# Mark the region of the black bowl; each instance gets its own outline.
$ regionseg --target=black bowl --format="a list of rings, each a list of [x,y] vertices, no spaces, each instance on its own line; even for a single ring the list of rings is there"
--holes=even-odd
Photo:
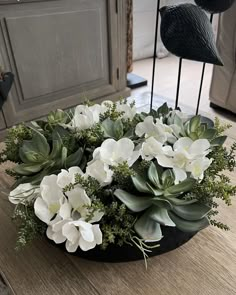
[[[71,253],[72,255],[80,257],[86,259],[101,262],[109,262],[113,263],[134,261],[139,260],[143,260],[143,253],[135,246],[131,246],[126,244],[121,247],[114,245],[109,245],[106,250],[101,250],[99,246],[91,250],[85,252],[79,249],[75,253]],[[162,227],[163,239],[159,242],[160,246],[151,250],[153,251],[147,254],[151,257],[159,255],[173,250],[188,242],[191,238],[197,234],[197,232],[187,233],[183,232],[179,230],[175,227]],[[59,247],[63,250],[66,251],[64,244],[57,245],[51,241],[55,245]]]

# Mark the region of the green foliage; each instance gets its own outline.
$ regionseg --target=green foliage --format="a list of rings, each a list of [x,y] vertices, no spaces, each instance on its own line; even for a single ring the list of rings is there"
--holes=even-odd
[[[188,178],[179,184],[174,184],[174,175],[170,169],[165,170],[151,162],[151,163],[146,175],[137,175],[132,177],[133,184],[136,190],[135,192],[129,194],[126,190],[117,189],[113,194],[133,212],[142,214],[135,224],[135,231],[145,240],[152,240],[159,241],[162,237],[160,225],[171,226],[176,226],[185,232],[197,231],[209,225],[207,215],[212,208],[202,203],[193,198],[189,199],[185,199],[185,195],[194,188],[196,182],[193,178]]]
[[[213,150],[209,155],[213,160],[212,164],[205,173],[205,177],[201,183],[197,183],[193,190],[194,196],[201,202],[213,208],[218,208],[217,199],[221,199],[226,205],[231,206],[231,198],[236,195],[236,186],[232,185],[229,177],[223,175],[224,171],[234,171],[236,165],[235,156],[236,146],[235,142],[228,151],[225,147],[220,146],[213,148]],[[228,227],[221,222],[211,219],[218,214],[218,210],[214,210],[209,216],[211,224],[227,231]],[[222,127],[221,130],[225,130]]]
[[[120,188],[125,187],[129,187],[132,185],[131,181],[131,177],[136,175],[135,171],[131,168],[129,166],[127,162],[123,162],[125,163],[121,163],[116,166],[112,167],[112,169],[114,172],[113,177],[114,181],[118,183]]]
[[[79,141],[80,141],[85,145],[88,147],[99,146],[104,140],[104,134],[100,124],[96,124],[96,125],[89,129],[79,131],[76,135],[75,133],[75,135]]]
[[[105,214],[101,221],[100,225],[103,235],[103,242],[101,248],[105,250],[110,244],[115,244],[121,246],[125,243],[130,242],[130,236],[133,236],[135,232],[133,228],[136,218],[129,212],[124,204],[121,205],[117,202],[113,202],[105,207]]]
[[[17,240],[16,245],[16,249],[19,250],[27,245],[35,239],[42,236],[45,232],[47,227],[45,223],[41,222],[35,215],[34,211],[33,206],[29,206],[19,205],[15,208],[13,219],[17,224],[19,228]]]
[[[100,115],[100,120],[101,122],[107,119],[109,119],[113,121],[115,121],[120,118],[123,114],[123,112],[121,112],[117,111],[116,103],[114,102],[113,104],[105,103],[106,107],[108,108],[106,112]]]
[[[4,162],[8,160],[9,160],[15,163],[21,163],[22,161],[19,155],[19,150],[24,140],[30,140],[32,137],[32,130],[24,124],[21,124],[8,130],[5,142],[6,147],[5,148],[0,154],[0,163]]]
[[[86,178],[85,178],[79,174],[78,173],[75,177],[75,183],[68,186],[64,188],[64,190],[65,192],[70,190],[74,188],[77,185],[79,185],[84,188],[87,194],[90,198],[94,198],[101,190],[101,187],[98,181],[92,177],[90,176],[89,176]]]
[[[68,132],[61,127],[58,126],[53,130],[52,135],[52,148],[43,134],[36,130],[32,130],[32,140],[24,140],[19,150],[19,154],[22,164],[17,165],[13,171],[22,177],[17,181],[17,184],[29,182],[33,184],[39,184],[44,176],[59,172],[63,168],[69,168],[73,166],[77,166],[80,164],[83,157],[83,148],[79,148],[72,154],[68,154],[68,148],[66,147],[69,141],[65,140],[65,145],[63,139],[67,137]],[[74,149],[74,147],[70,147],[70,151]]]

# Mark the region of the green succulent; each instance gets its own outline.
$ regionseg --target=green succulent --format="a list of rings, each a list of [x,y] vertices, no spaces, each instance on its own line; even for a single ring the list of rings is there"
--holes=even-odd
[[[21,183],[29,182],[33,184],[39,184],[44,176],[59,172],[62,168],[69,168],[73,166],[78,166],[83,164],[84,160],[84,149],[81,147],[76,149],[75,153],[68,153],[68,148],[62,138],[66,138],[68,132],[61,127],[57,126],[52,133],[52,137],[51,146],[48,142],[45,136],[37,130],[33,129],[33,135],[31,140],[25,140],[19,150],[19,154],[20,158],[23,163],[16,166],[14,170],[20,177],[15,186]]]
[[[135,175],[132,179],[135,188],[137,192],[135,195],[120,189],[117,189],[113,194],[128,207],[132,211],[136,213],[140,213],[140,217],[136,222],[134,226],[137,233],[146,241],[159,241],[162,237],[161,225],[166,226],[175,226],[185,232],[196,232],[208,226],[209,222],[207,216],[211,209],[210,207],[200,203],[197,199],[191,198],[191,200],[185,198],[186,193],[190,192],[193,188],[196,182],[193,178],[188,178],[180,183],[178,184],[174,184],[175,178],[171,169],[164,170],[162,168],[152,162],[148,170],[147,176]]]

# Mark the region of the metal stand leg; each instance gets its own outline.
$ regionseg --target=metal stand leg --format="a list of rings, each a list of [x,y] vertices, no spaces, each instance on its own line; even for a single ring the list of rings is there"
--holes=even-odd
[[[182,64],[182,58],[180,58],[179,61],[179,67],[178,74],[177,87],[176,94],[175,109],[177,109],[178,108],[179,98],[180,82],[181,80]]]
[[[153,62],[152,80],[151,91],[150,112],[152,110],[153,104],[154,85],[155,81],[155,77],[156,61],[157,41],[158,33],[159,15],[160,4],[160,0],[157,0],[157,4],[156,21],[155,34],[154,45]]]

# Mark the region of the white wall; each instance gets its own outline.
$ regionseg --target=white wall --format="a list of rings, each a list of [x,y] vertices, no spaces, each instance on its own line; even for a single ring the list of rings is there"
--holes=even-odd
[[[156,12],[157,0],[133,0],[134,8],[134,45],[133,43],[134,49],[134,60],[136,60],[151,57],[153,56],[154,44],[155,25],[156,19]],[[157,47],[157,56],[160,58],[164,57],[168,54],[162,43],[160,39],[160,33],[159,35]],[[190,4],[194,0],[161,0],[161,6],[170,5],[189,2]]]

